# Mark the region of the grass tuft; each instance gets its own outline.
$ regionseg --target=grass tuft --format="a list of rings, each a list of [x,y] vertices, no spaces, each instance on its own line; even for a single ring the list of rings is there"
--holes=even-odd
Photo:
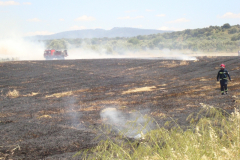
[[[9,91],[6,95],[7,97],[16,98],[20,96],[20,95],[19,91],[18,91],[14,89],[13,91]]]
[[[187,119],[192,119],[189,128],[184,130],[178,126],[167,129],[159,126],[155,129],[150,131],[144,135],[144,139],[141,140],[127,141],[120,138],[116,140],[109,137],[108,139],[99,143],[99,145],[89,150],[77,153],[84,159],[134,159],[184,159],[240,159],[240,113],[237,108],[233,113],[229,114],[223,110],[202,103],[203,109],[194,116],[192,115]]]

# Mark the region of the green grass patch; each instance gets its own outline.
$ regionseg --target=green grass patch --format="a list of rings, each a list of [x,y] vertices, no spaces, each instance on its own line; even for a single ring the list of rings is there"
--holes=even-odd
[[[156,124],[156,129],[150,131],[143,135],[141,139],[132,140],[125,137],[121,132],[118,138],[112,138],[108,137],[108,139],[99,143],[99,145],[89,150],[81,151],[74,156],[81,156],[81,159],[102,159],[106,160],[121,159],[137,159],[141,160],[168,159],[195,159],[193,160],[202,159],[240,159],[240,153],[240,115],[239,110],[235,109],[233,113],[229,114],[221,109],[202,104],[203,108],[199,113],[190,115],[187,119],[190,124],[188,128],[183,129],[173,121],[166,123],[167,124],[176,124],[170,129],[166,129],[165,127],[161,127]]]

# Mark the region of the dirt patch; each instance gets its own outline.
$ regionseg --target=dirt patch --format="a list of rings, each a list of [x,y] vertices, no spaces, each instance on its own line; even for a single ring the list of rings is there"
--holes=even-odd
[[[122,94],[128,94],[136,92],[147,92],[152,91],[157,88],[155,86],[151,86],[149,87],[144,87],[131,89],[126,91],[122,92]]]
[[[44,97],[49,98],[53,97],[57,98],[69,96],[71,96],[78,93],[88,91],[86,89],[84,90],[82,90],[70,91],[58,93],[55,93],[51,95],[47,95]]]

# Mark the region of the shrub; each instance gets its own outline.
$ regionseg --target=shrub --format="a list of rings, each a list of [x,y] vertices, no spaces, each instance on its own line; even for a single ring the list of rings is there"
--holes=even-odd
[[[231,28],[230,24],[228,23],[226,23],[222,26],[220,27],[223,29],[227,29]]]
[[[238,30],[235,28],[230,28],[232,29],[228,30],[228,34],[233,34],[237,32]]]
[[[129,41],[127,42],[135,45],[139,43],[140,41],[136,38],[131,38],[128,40]]]
[[[240,40],[240,34],[236,35],[235,35],[230,39],[233,41],[235,41]]]

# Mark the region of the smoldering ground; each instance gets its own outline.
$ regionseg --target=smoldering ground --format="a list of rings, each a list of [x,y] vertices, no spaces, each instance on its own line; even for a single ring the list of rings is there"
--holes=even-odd
[[[198,61],[191,61],[184,63],[184,61],[151,60],[123,59],[85,60],[48,61],[33,61],[11,62],[1,63],[1,85],[0,108],[1,112],[0,117],[0,146],[14,146],[19,145],[21,149],[16,149],[14,153],[8,152],[15,148],[0,148],[0,157],[6,156],[6,159],[71,159],[74,152],[82,151],[97,146],[98,142],[104,140],[109,137],[113,139],[118,138],[115,133],[119,133],[117,128],[123,128],[123,131],[128,130],[133,130],[137,126],[141,129],[141,125],[137,125],[134,126],[137,117],[151,116],[156,120],[160,127],[165,127],[165,122],[171,121],[170,117],[174,119],[179,126],[187,127],[191,124],[186,120],[189,115],[194,112],[198,112],[201,107],[200,103],[202,103],[221,108],[230,112],[239,104],[240,83],[239,57],[200,57]],[[220,95],[219,82],[216,82],[216,76],[221,62],[225,62],[233,80],[229,84],[229,95]],[[117,130],[113,133],[105,134],[95,131],[102,126],[103,121]],[[111,112],[101,117],[101,111],[107,107],[116,108],[117,112]],[[17,98],[7,96],[8,92],[14,89],[20,92]],[[136,129],[137,131],[129,135],[138,137],[140,130]],[[140,121],[142,125],[148,123],[148,119]],[[115,115],[118,119],[111,119],[110,115]],[[136,116],[131,116],[135,113],[141,112]],[[83,125],[86,129],[82,130]],[[99,133],[102,137],[98,138]],[[93,126],[96,128],[89,128]]]
[[[111,126],[110,129],[111,130],[121,135],[123,135],[130,138],[134,138],[136,139],[143,138],[143,135],[147,133],[149,131],[154,128],[154,124],[152,120],[147,115],[149,111],[150,110],[142,110],[138,112],[126,113],[120,111],[115,108],[111,107],[112,108],[106,108],[101,111],[100,115],[104,123],[109,125]]]

